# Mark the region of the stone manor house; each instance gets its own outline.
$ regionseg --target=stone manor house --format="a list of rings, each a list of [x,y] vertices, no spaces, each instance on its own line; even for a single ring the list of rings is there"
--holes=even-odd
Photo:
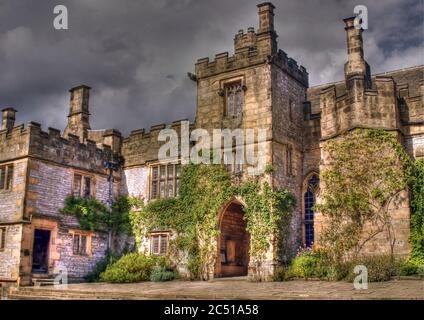
[[[411,158],[424,157],[424,120],[423,97],[424,89],[423,66],[416,66],[401,70],[372,75],[363,53],[362,30],[354,28],[353,17],[344,20],[347,43],[347,60],[344,71],[345,80],[309,88],[307,71],[277,46],[277,36],[274,26],[274,6],[270,3],[259,4],[259,28],[250,27],[245,31],[241,30],[234,36],[234,55],[219,53],[212,62],[207,58],[199,59],[195,65],[195,73],[189,76],[197,86],[197,107],[195,121],[189,125],[191,129],[202,128],[211,132],[214,128],[266,128],[266,162],[275,168],[269,182],[275,188],[288,188],[297,200],[292,223],[292,241],[294,250],[302,244],[310,245],[318,237],[322,224],[322,217],[311,210],[319,195],[319,173],[322,168],[322,143],[354,128],[379,128],[396,133]],[[113,195],[133,195],[147,200],[178,195],[180,166],[178,161],[163,163],[158,162],[158,134],[162,128],[175,128],[179,133],[180,121],[152,126],[148,132],[143,129],[134,130],[126,138],[116,129],[92,130],[89,119],[89,86],[81,85],[70,90],[70,106],[67,126],[63,133],[51,127],[44,131],[37,122],[15,125],[16,110],[10,107],[3,110],[0,134],[0,284],[31,284],[35,278],[52,276],[59,264],[66,267],[70,278],[80,279],[89,272],[104,254],[107,247],[107,233],[83,231],[74,217],[58,213],[68,195],[91,197],[107,202],[109,187],[104,161],[119,155],[125,160],[122,168],[114,173]],[[218,214],[220,218],[220,234],[217,245],[215,277],[245,275],[249,272],[249,238],[243,218],[243,199],[230,199]],[[395,254],[408,255],[409,219],[410,215],[409,200],[392,211],[396,235]],[[168,253],[168,240],[173,237],[171,230],[159,230],[148,237],[140,249],[148,254],[162,255]],[[388,247],[385,238],[377,238],[365,248],[366,253],[384,252]],[[245,178],[245,166],[229,165],[228,169],[236,176]],[[280,258],[269,253],[266,269],[270,274]]]

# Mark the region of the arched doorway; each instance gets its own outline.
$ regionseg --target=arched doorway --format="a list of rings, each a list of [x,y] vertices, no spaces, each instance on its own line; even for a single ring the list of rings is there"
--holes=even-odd
[[[220,234],[218,240],[218,256],[215,271],[215,277],[225,277],[246,276],[248,273],[250,236],[246,230],[246,223],[243,218],[244,214],[243,205],[236,201],[234,201],[227,205],[220,217]]]

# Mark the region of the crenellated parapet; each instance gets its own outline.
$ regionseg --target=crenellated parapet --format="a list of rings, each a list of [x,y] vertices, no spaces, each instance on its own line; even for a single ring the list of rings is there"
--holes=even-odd
[[[159,141],[159,135],[162,130],[167,129],[175,130],[179,140],[179,146],[181,143],[182,122],[187,123],[189,121],[185,119],[172,122],[170,125],[160,124],[152,126],[148,133],[144,128],[132,131],[128,137],[123,140],[122,149],[122,155],[125,159],[125,167],[144,165],[149,162],[154,162],[158,160],[158,153],[160,148],[166,141]],[[195,128],[194,123],[190,123],[188,126],[188,133]]]
[[[399,101],[399,105],[401,121],[402,125],[406,126],[413,125],[424,124],[424,79],[422,78],[417,80],[414,84],[418,84],[414,86],[411,86],[411,83],[404,82],[397,85],[397,96]],[[421,69],[421,73],[417,73],[417,77],[418,76],[424,77],[423,67]]]
[[[293,59],[288,57],[285,52],[277,49],[277,35],[274,26],[274,7],[271,3],[267,2],[258,5],[259,26],[257,30],[253,27],[249,27],[246,32],[240,29],[234,38],[234,55],[229,56],[228,52],[216,54],[214,60],[209,61],[209,58],[203,58],[198,60],[195,66],[196,76],[197,80],[250,67],[262,64],[273,64],[281,68],[291,76],[306,86],[308,85],[308,74],[303,66],[298,66],[297,62]]]
[[[42,130],[41,125],[35,122],[29,122],[26,128],[23,124],[15,127],[8,133],[7,130],[0,130],[0,162],[11,161],[25,157],[30,157],[52,162],[62,165],[78,168],[100,173],[104,173],[104,169],[103,162],[111,157],[112,151],[111,146],[104,144],[99,145],[94,140],[87,139],[82,144],[79,137],[69,133],[67,138],[62,137],[60,130],[53,128],[48,128],[47,132]]]
[[[0,162],[11,161],[9,160],[18,159],[24,157],[28,155],[29,143],[29,132],[28,128],[25,129],[23,124],[14,127],[10,129],[9,128],[0,130]]]
[[[320,94],[321,124],[322,138],[325,139],[333,137],[348,130],[359,127],[392,130],[396,130],[400,128],[396,94],[396,86],[392,77],[378,76],[374,78],[373,89],[366,89],[363,80],[352,77],[347,81],[346,92],[338,97],[336,93],[336,85],[332,85],[322,90]]]
[[[231,56],[226,52],[215,55],[215,59],[211,61],[207,58],[199,59],[196,64],[196,75],[197,79],[209,77],[241,69],[247,67],[253,66],[266,63],[275,65],[305,86],[307,87],[309,75],[305,67],[300,65],[292,58],[288,57],[286,53],[281,49],[277,52],[271,55],[269,51],[265,51],[261,52],[256,46],[243,46],[238,43],[249,44],[256,44],[256,34],[249,32],[253,35],[249,38],[244,34],[239,33],[236,37],[236,45],[241,47],[236,47],[235,55]]]

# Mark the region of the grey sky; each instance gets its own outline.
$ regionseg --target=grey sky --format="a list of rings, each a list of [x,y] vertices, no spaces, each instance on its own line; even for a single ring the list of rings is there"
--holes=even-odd
[[[197,58],[212,57],[218,52],[233,51],[233,38],[237,31],[252,26],[257,28],[258,22],[256,5],[260,1],[202,0],[59,0],[0,0],[0,107],[12,106],[18,109],[18,124],[32,120],[63,130],[68,110],[68,89],[79,84],[86,84],[92,87],[91,102],[91,123],[93,129],[116,127],[126,134],[131,130],[184,118],[194,119],[196,97],[196,84],[187,78],[186,73],[193,70]],[[343,63],[346,59],[345,36],[342,19],[353,15],[353,7],[358,4],[365,4],[369,11],[369,29],[364,33],[366,58],[374,73],[423,64],[424,48],[423,0],[342,1],[338,0],[318,1],[274,0],[279,47],[308,69],[311,86],[343,79]],[[69,11],[69,30],[59,32],[53,28],[53,7],[58,4],[65,4]]]

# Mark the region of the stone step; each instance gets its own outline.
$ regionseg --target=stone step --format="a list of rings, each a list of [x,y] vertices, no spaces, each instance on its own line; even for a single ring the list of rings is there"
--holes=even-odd
[[[49,300],[53,299],[62,300],[141,300],[156,299],[156,300],[169,299],[238,299],[237,297],[223,296],[213,296],[206,294],[180,294],[146,293],[132,293],[110,292],[94,292],[80,291],[51,289],[40,287],[21,287],[19,288],[10,288],[8,298],[11,299],[20,299]]]

